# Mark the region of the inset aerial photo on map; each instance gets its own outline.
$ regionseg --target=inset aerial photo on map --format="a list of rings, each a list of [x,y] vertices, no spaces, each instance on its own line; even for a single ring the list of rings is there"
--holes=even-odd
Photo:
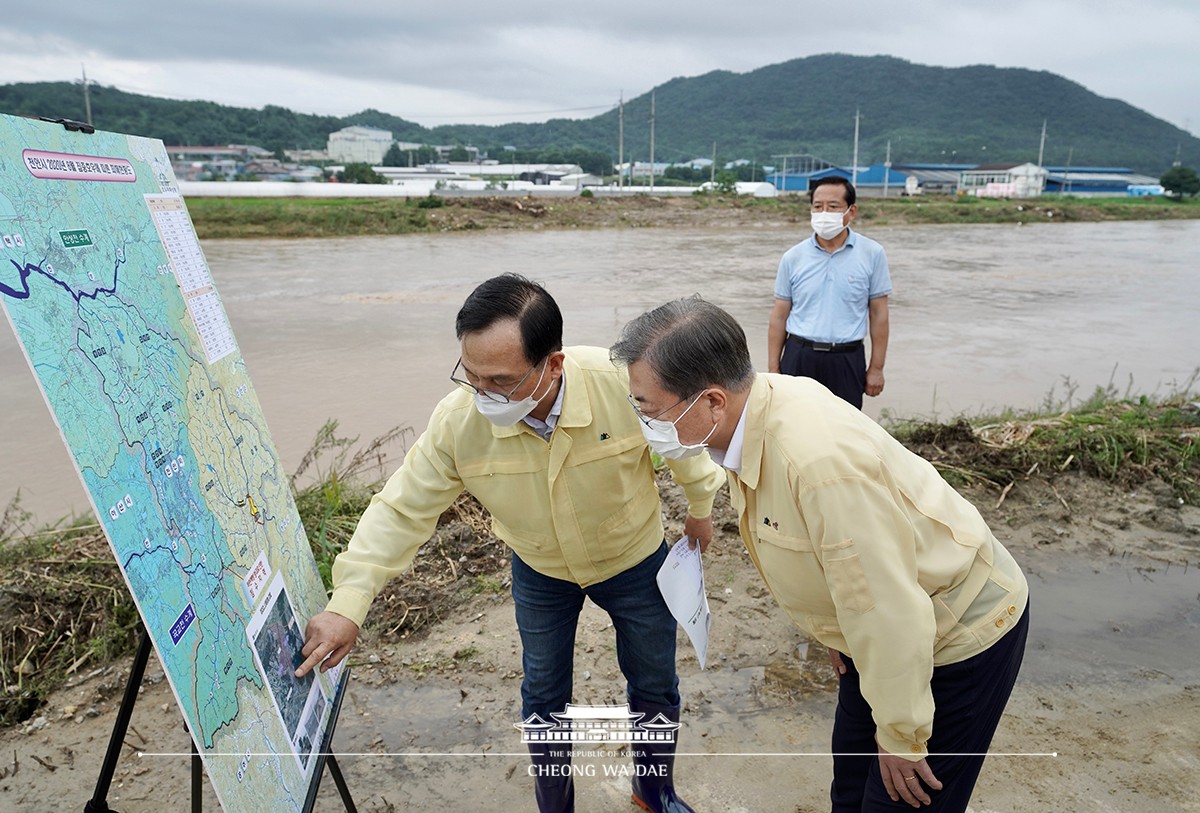
[[[309,757],[318,744],[314,736],[319,727],[326,705],[311,671],[302,678],[295,678],[295,669],[302,660],[300,653],[304,642],[303,630],[299,624],[283,583],[282,574],[276,574],[265,597],[247,627],[247,633],[274,702],[302,770],[307,771]]]

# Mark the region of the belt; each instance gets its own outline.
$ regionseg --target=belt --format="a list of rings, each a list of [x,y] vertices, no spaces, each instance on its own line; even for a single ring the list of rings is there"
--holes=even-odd
[[[787,340],[802,347],[807,347],[817,351],[826,352],[850,352],[859,349],[864,345],[862,340],[844,343],[820,342],[807,339],[799,336],[789,335]]]

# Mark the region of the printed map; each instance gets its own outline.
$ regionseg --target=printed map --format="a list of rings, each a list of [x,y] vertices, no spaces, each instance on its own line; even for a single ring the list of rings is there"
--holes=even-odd
[[[0,115],[0,302],[23,348],[105,531],[224,808],[231,811],[298,810],[304,802],[315,763],[307,753],[322,741],[335,688],[335,670],[311,680],[312,697],[291,701],[324,716],[284,722],[247,631],[257,606],[285,590],[279,610],[271,608],[281,643],[295,648],[307,619],[324,607],[326,596],[257,399],[175,181],[165,149],[158,140],[101,132],[72,132],[57,124]],[[5,386],[36,386],[32,380],[5,382]],[[295,653],[276,653],[286,663]]]

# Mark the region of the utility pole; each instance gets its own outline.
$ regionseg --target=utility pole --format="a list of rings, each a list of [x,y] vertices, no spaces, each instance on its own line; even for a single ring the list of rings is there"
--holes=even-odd
[[[884,163],[885,169],[883,196],[886,198],[888,194],[890,182],[890,169],[891,165],[890,154],[890,138],[887,142],[886,158]]]
[[[710,184],[715,185],[715,166],[717,154],[716,143],[714,140],[713,146],[712,159],[712,163],[710,166]]]
[[[651,195],[654,191],[655,155],[654,157],[655,115],[655,95],[653,90],[652,92],[650,118],[650,182],[649,189]]]
[[[1064,177],[1064,184],[1065,194],[1071,194],[1070,170],[1073,156],[1073,145],[1069,149],[1068,157]]]
[[[81,64],[82,73],[85,111],[86,122],[89,126],[93,124],[90,102],[90,95],[85,66]]]
[[[623,89],[619,98],[619,143],[618,166],[618,188],[623,191],[624,170],[623,147],[624,132],[623,121],[624,116],[623,105]]]
[[[1039,148],[1038,163],[1039,168],[1043,167],[1044,147],[1046,136],[1046,119],[1044,119]]]
[[[859,111],[856,107],[853,154],[852,167],[852,177],[851,182],[852,186],[856,186],[858,155],[859,133]]]

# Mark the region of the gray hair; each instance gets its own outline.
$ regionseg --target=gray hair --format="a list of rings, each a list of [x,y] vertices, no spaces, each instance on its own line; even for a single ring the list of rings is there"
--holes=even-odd
[[[755,377],[744,331],[732,315],[697,295],[674,300],[639,316],[625,326],[618,341],[610,349],[610,358],[614,364],[629,365],[637,361],[645,361],[657,376],[663,388],[680,399],[688,398],[707,387],[716,385],[737,392],[747,390]]]

